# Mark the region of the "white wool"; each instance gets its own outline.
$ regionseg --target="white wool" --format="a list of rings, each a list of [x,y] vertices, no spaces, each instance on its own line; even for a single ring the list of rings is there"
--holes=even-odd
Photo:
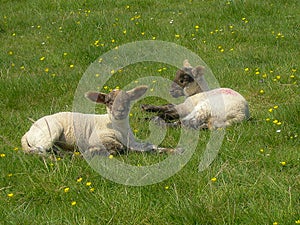
[[[61,112],[55,114],[46,116],[41,118],[34,123],[26,134],[22,138],[22,146],[25,151],[35,153],[44,154],[48,151],[55,145],[61,147],[65,150],[72,150],[77,147],[84,151],[96,151],[107,150],[108,152],[120,150],[125,147],[131,148],[135,147],[134,150],[145,151],[155,148],[152,145],[143,143],[136,143],[133,135],[129,126],[128,119],[120,120],[112,122],[109,114],[96,115],[92,114],[86,114],[70,112]],[[103,145],[107,147],[105,149]]]
[[[234,123],[237,123],[249,118],[249,113],[248,104],[244,97],[235,91],[231,89],[227,88],[219,88],[212,90],[196,94],[187,98],[184,103],[180,104],[175,107],[181,117],[182,121],[184,125],[196,128],[207,127],[213,129],[220,127],[228,126]]]

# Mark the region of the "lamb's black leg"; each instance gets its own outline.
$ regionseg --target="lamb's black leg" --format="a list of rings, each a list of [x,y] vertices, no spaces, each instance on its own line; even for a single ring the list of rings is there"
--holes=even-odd
[[[144,111],[151,112],[164,112],[170,110],[168,109],[175,106],[172,104],[170,104],[159,106],[144,104],[140,106],[142,107],[140,108]]]
[[[141,109],[148,112],[158,112],[158,116],[165,120],[171,121],[169,120],[175,120],[179,119],[179,115],[175,107],[177,105],[172,104],[162,105],[163,106],[147,105],[145,104],[141,106]]]

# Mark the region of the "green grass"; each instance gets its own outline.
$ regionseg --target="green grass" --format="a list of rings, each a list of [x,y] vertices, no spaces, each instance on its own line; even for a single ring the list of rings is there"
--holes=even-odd
[[[0,55],[0,157],[0,224],[277,224],[295,224],[300,218],[300,137],[300,115],[299,66],[300,52],[299,11],[300,5],[298,0],[260,1],[253,0],[245,1],[158,1],[154,0],[142,1],[97,1],[93,0],[79,1],[58,1],[31,0],[24,2],[3,0],[1,4],[0,23],[1,50]],[[32,124],[28,118],[37,119],[45,115],[62,111],[71,111],[74,96],[79,80],[89,65],[101,55],[119,45],[134,41],[155,39],[179,44],[198,54],[213,71],[221,86],[233,88],[243,94],[249,102],[253,120],[228,128],[218,156],[210,167],[201,173],[197,171],[199,160],[209,137],[209,132],[201,131],[197,149],[192,158],[182,170],[170,178],[160,183],[139,187],[126,186],[107,180],[91,169],[85,160],[78,156],[65,157],[57,161],[32,155],[23,155],[19,140]],[[107,83],[108,88],[121,87],[138,78],[149,75],[173,78],[176,68],[158,63],[145,62],[125,67]],[[163,160],[166,156],[133,153],[117,158],[135,165],[146,165]],[[138,129],[137,136],[144,138],[148,133],[147,116],[138,111],[139,102],[133,109],[132,128]],[[180,134],[177,130],[170,130],[162,145],[174,147]],[[162,100],[147,98],[143,102],[162,105]],[[214,182],[210,179],[214,177],[218,179]]]

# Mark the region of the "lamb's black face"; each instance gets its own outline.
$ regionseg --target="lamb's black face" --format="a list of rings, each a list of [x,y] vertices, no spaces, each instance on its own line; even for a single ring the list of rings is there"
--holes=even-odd
[[[177,97],[184,96],[184,88],[186,88],[190,83],[194,82],[194,78],[192,76],[192,68],[182,68],[176,72],[175,79],[174,78],[173,83],[171,86],[170,93],[173,97]]]

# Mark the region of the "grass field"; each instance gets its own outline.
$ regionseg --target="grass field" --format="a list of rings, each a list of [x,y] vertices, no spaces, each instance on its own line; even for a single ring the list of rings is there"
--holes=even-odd
[[[39,0],[18,1],[1,0],[0,17],[0,37],[1,41],[0,68],[0,224],[275,224],[300,224],[300,91],[299,87],[300,67],[300,0],[273,0],[259,1],[255,0],[201,1],[191,0],[159,1],[155,0],[139,1],[127,0],[112,1],[100,0],[70,1],[57,0],[53,1]],[[28,118],[35,120],[45,115],[63,111],[72,111],[73,98],[79,81],[87,67],[104,53],[122,44],[144,40],[159,40],[172,42],[185,47],[199,55],[211,69],[222,87],[229,87],[238,91],[249,101],[252,120],[227,128],[223,144],[217,157],[209,168],[201,173],[197,170],[200,157],[210,135],[208,131],[201,131],[197,149],[192,158],[182,170],[170,178],[156,184],[138,187],[121,185],[104,178],[94,171],[85,160],[76,154],[53,160],[23,153],[20,144],[20,139],[32,123]],[[160,63],[145,62],[128,66],[117,72],[101,91],[107,91],[111,88],[122,87],[138,78],[151,75],[173,78],[176,68]],[[132,154],[115,157],[135,165],[143,165],[156,162],[167,157],[148,154]],[[139,137],[146,137],[149,125],[142,119],[147,116],[139,112],[139,103],[133,107],[132,127]],[[170,129],[163,145],[174,146],[179,135],[177,129]],[[146,103],[160,104],[163,102],[145,98]]]

